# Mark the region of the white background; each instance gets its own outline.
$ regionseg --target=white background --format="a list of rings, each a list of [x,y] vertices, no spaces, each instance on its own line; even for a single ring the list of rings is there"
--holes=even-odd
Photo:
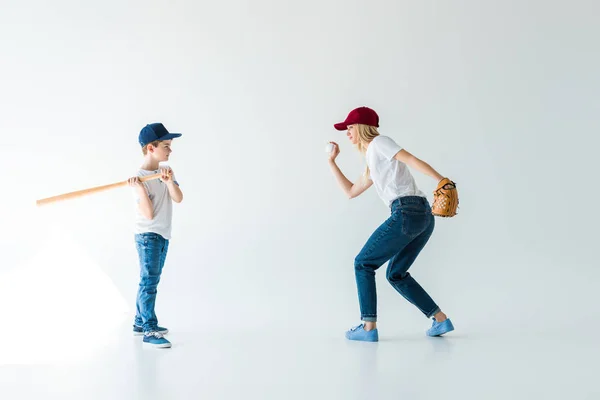
[[[159,121],[184,136],[174,141],[170,164],[180,181],[185,201],[174,205],[173,236],[157,300],[159,322],[178,332],[277,332],[340,337],[359,317],[352,261],[368,237],[390,212],[372,189],[353,201],[346,200],[328,169],[324,147],[330,139],[341,143],[340,167],[352,181],[362,173],[365,161],[332,125],[344,119],[351,109],[366,104],[379,112],[382,132],[456,182],[461,200],[458,217],[437,220],[437,230],[411,271],[463,333],[487,335],[499,331],[526,335],[562,331],[578,335],[598,328],[598,202],[597,155],[600,102],[598,2],[592,1],[302,1],[149,2],[3,1],[0,16],[0,97],[3,170],[1,204],[0,320],[14,332],[83,325],[102,331],[105,320],[132,319],[139,272],[132,234],[132,199],[128,187],[36,209],[35,199],[127,179],[143,161],[136,136],[145,124]],[[384,273],[378,273],[380,329],[422,332],[430,323],[387,284]],[[431,201],[436,182],[414,170],[418,184]],[[23,363],[23,353],[14,352],[4,363]]]

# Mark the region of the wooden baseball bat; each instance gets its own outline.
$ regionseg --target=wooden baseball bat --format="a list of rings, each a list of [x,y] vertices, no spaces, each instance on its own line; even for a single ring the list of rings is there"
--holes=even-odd
[[[106,185],[99,186],[81,190],[62,194],[55,196],[37,200],[35,205],[40,206],[59,201],[70,199],[104,191],[111,189],[128,185],[128,180],[118,182]],[[143,182],[160,178],[162,176],[161,173],[140,177],[139,179]]]

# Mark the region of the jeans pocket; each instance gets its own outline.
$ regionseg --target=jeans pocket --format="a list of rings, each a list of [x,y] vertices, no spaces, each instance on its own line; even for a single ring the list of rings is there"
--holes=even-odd
[[[429,224],[430,216],[426,211],[406,210],[401,210],[402,218],[402,233],[408,237],[413,238],[419,235],[426,230]]]
[[[136,242],[141,245],[148,246],[148,245],[152,245],[159,241],[159,235],[154,233],[148,232],[147,233],[143,233],[139,234],[136,235]]]
[[[147,245],[153,245],[158,242],[159,239],[157,235],[149,235],[145,237],[144,238],[144,243]]]

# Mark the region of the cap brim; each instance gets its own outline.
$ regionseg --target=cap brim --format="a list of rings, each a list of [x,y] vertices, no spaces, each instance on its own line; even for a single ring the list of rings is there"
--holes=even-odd
[[[175,138],[181,137],[183,135],[180,133],[169,133],[159,138],[159,140],[169,140]]]
[[[346,122],[342,122],[340,123],[334,124],[335,129],[339,131],[347,130],[347,128],[348,124]]]

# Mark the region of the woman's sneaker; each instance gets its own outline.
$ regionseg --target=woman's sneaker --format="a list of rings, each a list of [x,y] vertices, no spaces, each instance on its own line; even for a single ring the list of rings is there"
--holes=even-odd
[[[454,330],[454,327],[450,319],[447,319],[442,322],[437,322],[434,318],[433,320],[432,327],[426,331],[427,335],[432,337],[439,336]]]
[[[163,337],[163,334],[157,331],[152,331],[144,333],[143,343],[146,344],[151,345],[158,348],[170,348],[171,344],[168,340]]]
[[[364,324],[361,324],[352,328],[346,332],[345,337],[349,340],[363,341],[372,342],[378,342],[378,333],[377,328],[369,331],[364,330]]]

